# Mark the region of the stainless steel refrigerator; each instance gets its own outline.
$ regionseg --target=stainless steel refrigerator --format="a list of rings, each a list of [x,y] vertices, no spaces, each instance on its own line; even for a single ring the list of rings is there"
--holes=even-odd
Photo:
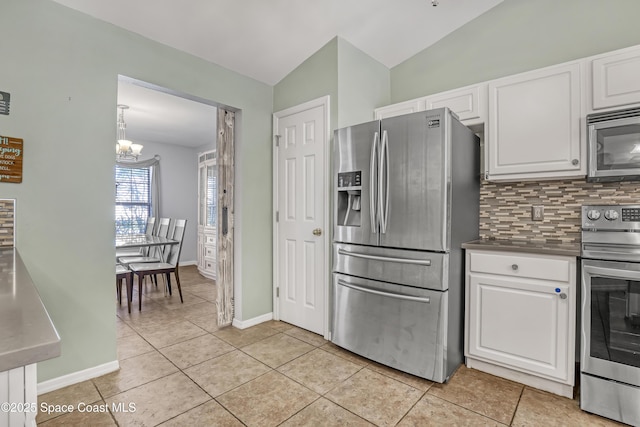
[[[375,121],[337,130],[334,136],[334,228],[331,341],[336,345],[393,368],[438,382],[445,382],[463,360],[463,321],[464,259],[460,243],[478,238],[479,216],[479,138],[458,120],[449,109],[443,108]]]

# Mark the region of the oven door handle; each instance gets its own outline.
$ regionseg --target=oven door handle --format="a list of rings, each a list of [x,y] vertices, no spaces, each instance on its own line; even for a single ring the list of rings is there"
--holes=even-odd
[[[619,246],[614,245],[600,244],[583,244],[583,251],[589,253],[594,253],[610,255],[640,255],[640,249],[633,249],[625,247],[622,251]]]
[[[620,269],[598,267],[586,265],[582,267],[585,271],[595,275],[608,277],[621,278],[627,279],[640,280],[640,272]]]
[[[399,294],[380,291],[362,287],[355,285],[349,283],[343,280],[338,279],[337,283],[342,286],[356,290],[385,297],[424,303],[430,304],[430,297],[418,297]]]

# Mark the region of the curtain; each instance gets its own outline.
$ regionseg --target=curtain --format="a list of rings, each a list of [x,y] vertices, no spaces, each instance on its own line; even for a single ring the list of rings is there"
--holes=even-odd
[[[151,175],[151,216],[157,219],[160,218],[160,156],[156,155],[152,158],[147,160],[135,161],[116,161],[116,166],[124,168],[142,168],[149,167]]]
[[[234,125],[235,113],[218,108],[217,164],[218,168],[217,184],[218,194],[217,219],[217,277],[216,281],[218,288],[216,304],[218,315],[218,326],[231,325],[234,315],[234,284],[233,267],[234,263],[233,254],[233,233],[234,216],[233,212],[234,200]]]

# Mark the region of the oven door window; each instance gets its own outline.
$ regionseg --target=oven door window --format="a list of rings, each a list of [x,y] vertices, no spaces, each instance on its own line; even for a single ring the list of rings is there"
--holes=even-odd
[[[591,357],[615,362],[640,368],[640,281],[628,280],[604,277],[591,277],[591,329],[590,333],[591,343],[590,353]]]
[[[597,129],[596,132],[596,153],[597,169],[602,171],[607,170],[636,169],[640,167],[640,124],[630,124],[628,125]]]

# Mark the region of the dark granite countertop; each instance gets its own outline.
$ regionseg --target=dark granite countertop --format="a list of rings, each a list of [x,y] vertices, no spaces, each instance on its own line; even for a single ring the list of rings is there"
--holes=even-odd
[[[580,256],[580,243],[569,243],[547,242],[520,240],[480,239],[463,243],[462,248],[466,249],[502,251],[528,253],[548,255],[555,255],[576,257]]]

